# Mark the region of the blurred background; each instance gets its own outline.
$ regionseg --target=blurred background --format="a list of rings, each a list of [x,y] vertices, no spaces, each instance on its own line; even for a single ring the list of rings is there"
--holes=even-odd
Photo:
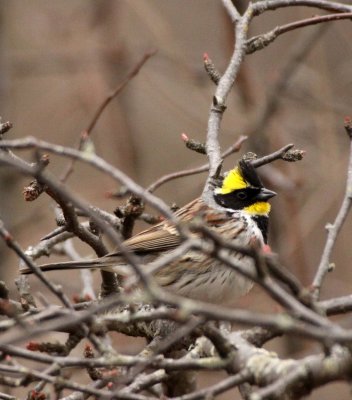
[[[0,115],[15,125],[5,138],[21,138],[29,135],[65,146],[76,146],[82,131],[86,129],[97,108],[148,50],[158,50],[127,87],[106,109],[92,133],[95,149],[98,154],[145,186],[164,174],[205,163],[205,156],[187,150],[180,137],[182,131],[195,140],[204,141],[210,104],[215,88],[203,69],[203,53],[207,52],[219,70],[224,71],[232,51],[234,38],[232,25],[220,2],[212,0],[147,0],[62,0],[58,2],[39,0],[28,2],[14,0],[0,2]],[[294,31],[281,36],[267,48],[246,57],[237,82],[229,97],[222,125],[221,142],[223,151],[241,135],[250,136],[239,153],[226,160],[225,169],[232,167],[239,156],[248,151],[263,155],[291,142],[307,152],[304,161],[293,164],[278,161],[262,170],[267,185],[279,194],[272,202],[271,246],[285,265],[306,285],[310,284],[320,259],[326,236],[325,225],[334,220],[344,194],[350,144],[343,128],[343,116],[351,115],[352,75],[351,21],[341,21]],[[0,213],[8,228],[23,248],[34,245],[56,226],[52,202],[46,195],[31,203],[24,203],[22,191],[28,180],[3,167],[0,171]],[[112,180],[83,165],[77,164],[67,184],[91,203],[111,212],[124,201],[108,199],[105,193],[119,189]],[[337,268],[327,279],[322,296],[326,298],[352,293],[352,281],[350,241],[351,221],[349,217],[338,239],[333,256]],[[155,192],[169,204],[183,205],[201,193],[206,174],[171,181]],[[302,8],[290,8],[267,13],[253,20],[249,35],[257,35],[289,22],[313,16],[317,10]],[[255,288],[238,306],[266,312],[278,311],[277,307],[260,288]],[[17,275],[18,261],[4,245],[0,242],[1,278],[11,283]],[[302,357],[311,344],[296,340],[284,340],[269,344],[283,356]],[[327,399],[339,392],[339,399],[350,398],[349,387],[341,384],[318,390],[311,399]],[[143,342],[115,336],[116,345],[131,353],[136,352]],[[50,170],[59,177],[65,171],[67,160],[51,157]],[[69,293],[79,292],[79,280],[55,275],[55,281],[63,281]],[[221,399],[238,398],[237,391],[224,394]],[[86,246],[76,245],[83,256],[91,252]],[[208,384],[218,379],[218,374],[206,374]],[[34,291],[46,291],[32,279]],[[245,9],[247,1],[236,1],[239,9]],[[342,324],[352,325],[349,317]]]

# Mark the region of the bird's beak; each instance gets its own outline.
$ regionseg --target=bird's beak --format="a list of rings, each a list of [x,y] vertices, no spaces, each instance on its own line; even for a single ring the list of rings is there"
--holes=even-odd
[[[265,201],[275,196],[276,194],[278,194],[273,191],[269,190],[265,188],[262,188],[258,195],[257,194],[257,199],[263,201]]]

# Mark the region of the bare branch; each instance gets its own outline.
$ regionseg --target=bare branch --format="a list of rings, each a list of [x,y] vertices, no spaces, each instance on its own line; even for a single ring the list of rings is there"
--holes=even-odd
[[[253,16],[251,3],[246,12],[236,23],[236,39],[234,51],[228,66],[225,72],[219,82],[213,100],[208,121],[207,138],[206,144],[207,148],[207,154],[209,161],[209,177],[205,186],[202,197],[207,203],[212,204],[212,199],[210,195],[212,178],[216,177],[222,162],[220,152],[219,138],[220,126],[223,113],[226,108],[225,103],[228,95],[236,78],[245,53],[248,26]]]
[[[241,17],[233,2],[230,0],[222,0],[224,6],[231,18],[233,22],[237,22],[240,18]]]
[[[279,34],[318,23],[322,25],[305,40],[301,40],[264,102],[249,131],[255,142],[246,157],[256,168],[277,160],[294,161],[301,160],[305,153],[290,144],[259,159],[254,153],[271,152],[256,145],[266,143],[262,131],[277,109],[280,96],[287,89],[288,79],[322,33],[326,22],[352,18],[352,6],[326,0],[261,0],[248,4],[226,0],[221,1],[232,22],[235,42],[232,56],[222,77],[206,54],[204,60],[208,75],[217,84],[209,114],[206,144],[187,140],[189,148],[208,154],[209,164],[163,176],[145,190],[121,171],[83,148],[104,110],[138,72],[153,52],[145,54],[124,80],[100,105],[80,138],[79,151],[32,138],[4,141],[3,135],[11,126],[0,123],[0,166],[6,166],[23,175],[34,177],[35,182],[26,188],[26,198],[32,200],[44,191],[59,205],[56,220],[58,228],[45,236],[46,240],[24,252],[7,231],[0,219],[0,235],[8,246],[33,270],[51,292],[61,300],[62,306],[52,304],[50,298],[39,292],[36,303],[27,281],[23,279],[17,280],[21,301],[13,300],[6,286],[0,284],[0,385],[21,391],[28,386],[27,400],[45,400],[49,395],[62,400],[84,400],[88,398],[148,400],[166,397],[178,400],[207,399],[240,385],[251,388],[244,395],[251,399],[268,399],[299,398],[326,383],[340,380],[349,381],[352,368],[352,330],[336,318],[331,319],[327,316],[352,312],[352,296],[333,297],[324,301],[318,301],[321,288],[330,266],[332,250],[352,204],[352,121],[345,120],[345,128],[350,137],[350,156],[345,196],[334,224],[328,227],[328,239],[313,283],[315,297],[290,271],[286,270],[268,246],[259,246],[252,240],[245,246],[215,233],[199,217],[187,222],[179,221],[164,202],[151,193],[164,183],[180,177],[210,170],[202,197],[211,206],[214,180],[221,172],[222,158],[239,150],[246,137],[242,137],[221,155],[219,143],[222,119],[228,97],[249,46],[265,46]],[[257,312],[246,309],[227,308],[179,296],[177,286],[174,292],[164,290],[156,284],[154,274],[174,262],[176,272],[181,265],[176,260],[189,255],[210,258],[236,273],[258,284],[279,308],[269,312]],[[123,280],[123,290],[110,296],[96,300],[92,285],[88,283],[91,298],[73,299],[84,303],[72,304],[64,292],[37,268],[33,260],[54,251],[80,261],[80,256],[71,245],[72,236],[77,236],[101,255],[106,254],[105,239],[109,239],[117,246],[133,275]],[[66,178],[74,162],[81,160],[125,187],[128,194],[132,194],[126,205],[120,207],[115,216],[82,200],[72,190],[51,175],[42,150],[66,158],[71,162]],[[180,245],[149,258],[142,254],[131,253],[124,243],[124,237],[130,237],[136,217],[158,223],[160,218],[168,218],[168,229],[177,229],[181,239]],[[247,40],[248,29],[253,18],[267,11],[290,6],[307,6],[335,13],[314,17],[280,26],[266,34]],[[313,341],[322,347],[322,351],[290,359],[260,347],[279,335]],[[147,343],[136,356],[112,348],[107,335],[111,332],[145,338]],[[197,391],[193,374],[200,370],[220,371],[229,375],[212,385]],[[35,162],[30,164],[11,151],[15,149],[32,150]],[[89,340],[82,355],[70,355],[83,338]],[[144,202],[152,206],[162,217],[153,217],[143,213]],[[74,370],[85,369],[93,383],[86,383]],[[229,332],[230,323],[252,328],[245,331]],[[12,400],[11,395],[0,393],[0,398]],[[60,332],[60,342],[56,341],[55,332]],[[245,259],[253,262],[249,269]],[[270,166],[264,169],[271,175]]]
[[[52,293],[60,299],[60,300],[66,307],[71,308],[71,304],[68,299],[66,295],[63,293],[62,288],[55,285],[48,279],[45,275],[21,249],[19,245],[15,241],[8,231],[6,229],[2,220],[0,220],[0,235],[3,239],[7,246],[11,248],[25,263],[48,288]]]
[[[303,157],[305,153],[305,151],[297,149],[293,150],[291,149],[295,146],[292,144],[288,144],[282,148],[266,156],[264,156],[258,159],[255,159],[251,162],[254,167],[257,168],[264,165],[272,162],[279,159],[286,161],[293,162],[297,161],[302,160]]]
[[[156,54],[157,50],[154,49],[146,52],[126,76],[121,83],[119,83],[116,87],[104,100],[99,106],[90,122],[87,127],[84,131],[89,135],[92,131],[101,115],[105,109],[114,98],[119,95],[122,91],[127,85],[139,72],[144,65],[150,58]],[[81,149],[81,146],[78,148]]]
[[[337,14],[332,14],[321,16],[316,16],[299,21],[296,21],[285,25],[279,26],[268,32],[251,38],[247,40],[247,46],[246,53],[251,54],[256,51],[264,48],[274,41],[280,35],[288,32],[293,30],[322,23],[335,21],[340,20],[348,19],[352,19],[352,13],[341,13]]]
[[[159,187],[165,183],[175,179],[200,173],[209,170],[209,165],[208,163],[198,167],[189,169],[168,174],[163,176],[149,186],[147,190],[152,193]],[[247,140],[247,136],[240,136],[240,138],[223,153],[221,157],[225,158],[234,153],[238,152],[241,148],[243,142]]]
[[[142,198],[166,217],[177,224],[175,217],[170,211],[168,206],[163,201],[149,193],[143,188],[137,184],[125,174],[98,156],[94,154],[87,155],[77,150],[70,148],[52,144],[44,141],[38,140],[32,137],[29,137],[25,139],[0,141],[0,148],[25,149],[41,149],[59,155],[70,158],[76,159],[88,164],[112,177],[113,179],[127,187],[131,192]],[[11,163],[15,168],[17,164],[8,160],[8,162],[3,155],[0,161],[4,163]],[[28,173],[33,174],[37,172],[33,169],[31,172],[23,166],[19,166]],[[87,215],[90,214],[90,210],[86,210]]]
[[[152,50],[145,53],[142,57],[127,75],[122,82],[118,84],[116,88],[109,94],[105,98],[96,111],[92,119],[85,130],[81,134],[79,143],[78,150],[82,150],[84,145],[99,119],[102,114],[111,101],[122,92],[122,91],[133,78],[138,74],[140,70],[147,61],[151,57],[156,53],[156,50]],[[72,173],[73,169],[74,160],[71,161],[66,171],[63,175],[61,179],[63,182],[67,180],[68,176]]]
[[[312,7],[321,9],[333,12],[352,12],[352,6],[331,1],[327,0],[262,0],[257,2],[253,4],[253,11],[255,16],[259,15],[266,11],[271,10],[275,10],[282,7],[301,6]]]
[[[334,269],[335,265],[330,262],[332,251],[339,233],[346,219],[351,207],[352,201],[352,125],[351,120],[346,118],[345,123],[345,128],[348,134],[350,142],[350,152],[345,195],[335,220],[333,224],[328,224],[326,228],[328,232],[328,236],[316,274],[313,281],[312,286],[314,293],[314,297],[318,300],[320,293],[321,287],[326,274]]]

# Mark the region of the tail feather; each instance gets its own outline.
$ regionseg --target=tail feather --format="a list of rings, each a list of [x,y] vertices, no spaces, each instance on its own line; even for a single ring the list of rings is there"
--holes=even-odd
[[[74,270],[79,269],[110,269],[117,264],[116,260],[114,261],[108,258],[101,258],[97,259],[76,261],[61,262],[55,263],[45,264],[38,266],[42,272],[51,271]],[[23,275],[32,274],[33,270],[31,268],[28,267],[20,269],[20,273]]]

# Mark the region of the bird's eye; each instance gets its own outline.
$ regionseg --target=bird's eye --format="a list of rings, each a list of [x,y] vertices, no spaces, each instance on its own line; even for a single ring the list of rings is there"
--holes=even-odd
[[[247,196],[246,192],[242,191],[241,191],[237,193],[237,198],[241,200],[245,200],[247,197]]]

